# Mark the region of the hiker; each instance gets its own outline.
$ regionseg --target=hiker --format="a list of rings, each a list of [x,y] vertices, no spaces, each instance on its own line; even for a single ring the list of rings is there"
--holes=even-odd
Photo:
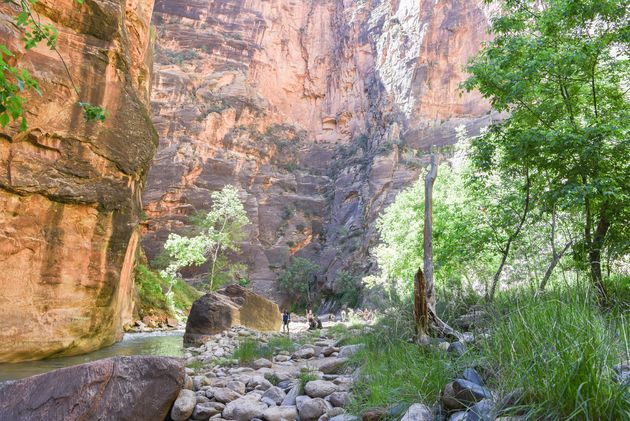
[[[286,328],[286,333],[289,334],[289,333],[290,313],[285,309],[282,314],[282,323],[283,321],[282,332],[284,333]]]
[[[312,312],[309,308],[307,311],[307,319],[309,327],[308,330],[313,330],[317,327],[317,323],[316,323]]]
[[[340,315],[341,321],[345,323],[347,319],[347,314],[345,304],[342,308]]]

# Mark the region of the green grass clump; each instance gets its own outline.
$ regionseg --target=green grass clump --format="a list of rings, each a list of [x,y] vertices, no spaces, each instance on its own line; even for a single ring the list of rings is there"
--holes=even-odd
[[[162,280],[159,275],[151,271],[145,265],[137,265],[135,273],[135,286],[139,299],[139,308],[140,318],[150,314],[151,310],[156,310],[164,312],[171,315],[172,311],[169,306],[167,298],[162,288]]]
[[[291,338],[287,336],[274,336],[268,340],[268,345],[272,350],[276,349],[287,352],[292,352],[296,350],[297,346],[295,342]]]
[[[174,316],[173,311],[166,294],[170,287],[170,280],[151,270],[146,265],[138,264],[135,270],[135,287],[138,294],[138,299],[139,313],[140,317],[157,312],[165,313],[170,316]],[[187,314],[192,306],[193,302],[203,294],[180,279],[176,279],[172,287],[172,298],[174,307],[181,310]]]
[[[203,367],[204,366],[202,361],[196,360],[186,364],[186,367],[193,369],[196,372],[200,371]]]
[[[250,363],[259,358],[265,358],[270,359],[273,355],[273,350],[268,344],[259,344],[255,339],[243,339],[234,351],[233,358],[238,360],[242,364]]]
[[[299,374],[298,378],[301,392],[303,393],[305,385],[309,382],[312,381],[317,380],[320,378],[312,372],[310,371],[304,371]]]
[[[630,415],[630,398],[628,390],[612,381],[612,367],[623,359],[628,347],[627,325],[624,332],[614,316],[610,318],[599,309],[595,298],[583,289],[567,289],[563,291],[553,291],[537,301],[530,299],[513,303],[512,310],[506,317],[498,318],[492,330],[492,334],[481,347],[487,361],[495,366],[499,381],[496,387],[505,392],[519,388],[525,390],[525,398],[520,409],[525,410],[531,419],[550,417],[554,419],[578,419],[582,420],[625,419]]]
[[[173,303],[175,307],[182,310],[187,314],[191,308],[194,301],[203,295],[203,293],[199,291],[181,279],[177,279],[174,284],[172,289],[173,295]]]
[[[383,337],[383,335],[371,335],[364,338],[367,347],[352,357],[352,362],[359,364],[361,368],[359,380],[354,387],[356,391],[353,395],[353,399],[348,409],[352,413],[360,413],[362,409],[372,407],[386,407],[392,404],[409,404],[420,402],[430,405],[437,401],[445,385],[464,369],[467,358],[454,358],[442,351],[423,347],[400,339]]]
[[[346,336],[348,333],[348,329],[346,325],[344,324],[337,324],[328,328],[328,333],[334,337],[336,338],[340,338]]]

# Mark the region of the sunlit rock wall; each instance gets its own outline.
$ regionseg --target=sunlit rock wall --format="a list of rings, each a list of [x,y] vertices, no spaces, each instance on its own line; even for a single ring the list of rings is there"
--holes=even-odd
[[[157,139],[147,108],[150,88],[150,20],[154,0],[91,0],[80,6],[73,0],[40,0],[34,10],[43,23],[52,23],[59,31],[58,48],[80,93],[76,94],[59,55],[42,44],[28,52],[24,51],[20,33],[12,23],[17,12],[13,5],[0,3],[0,41],[15,53],[18,65],[28,70],[39,83],[43,95],[28,97],[28,132],[21,133],[9,126],[0,133],[0,361],[14,361],[85,352],[110,344],[120,337],[122,322],[130,317],[131,307],[132,272],[140,236],[137,228],[141,209],[141,193],[148,169],[156,149]],[[87,101],[105,107],[110,115],[105,123],[86,122],[77,101]]]
[[[430,145],[444,146],[455,143],[455,129],[462,124],[473,134],[490,120],[489,107],[477,94],[462,94],[457,87],[466,76],[463,67],[487,37],[488,12],[481,1],[446,1],[377,0],[367,1],[316,0],[307,1],[183,0],[157,0],[154,15],[158,46],[151,108],[161,141],[144,196],[148,219],[144,225],[143,244],[150,259],[156,258],[169,232],[185,232],[188,216],[211,205],[210,194],[228,183],[240,187],[252,224],[240,260],[248,265],[253,290],[277,298],[276,275],[294,254],[314,259],[321,265],[320,287],[326,292],[334,292],[337,275],[343,269],[360,275],[372,269],[367,249],[376,239],[373,223],[379,212],[394,199],[394,195],[418,176]],[[199,275],[203,269],[186,273],[187,277]]]

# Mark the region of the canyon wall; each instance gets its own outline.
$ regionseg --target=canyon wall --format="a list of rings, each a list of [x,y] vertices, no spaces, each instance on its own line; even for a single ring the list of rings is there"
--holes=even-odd
[[[160,143],[144,195],[146,216],[142,242],[149,258],[156,259],[169,232],[187,232],[188,216],[211,206],[210,194],[229,183],[240,187],[251,223],[241,259],[248,267],[253,290],[278,299],[276,276],[294,255],[315,259],[323,269],[318,283],[324,292],[334,293],[339,272],[345,269],[359,275],[374,269],[367,250],[377,239],[373,221],[401,190],[417,178],[426,162],[425,156],[430,145],[445,147],[454,143],[456,128],[463,125],[472,135],[491,120],[490,107],[476,93],[462,94],[457,87],[465,78],[464,65],[485,39],[490,12],[481,0],[370,0],[360,1],[338,0],[221,0],[156,0],[154,17],[158,42],[151,105]],[[202,270],[186,272],[186,276],[199,276]]]
[[[27,52],[23,48],[22,35],[13,23],[18,10],[11,4],[0,3],[0,39],[15,55],[13,62],[28,70],[39,83],[42,94],[29,96],[26,105],[29,130],[21,133],[10,125],[0,135],[0,361],[15,361],[86,352],[112,343],[121,336],[121,326],[131,311],[132,272],[140,237],[138,228],[143,184],[157,145],[157,138],[148,110],[152,53],[150,46],[150,21],[154,0],[90,0],[81,6],[73,0],[40,0],[35,6],[36,17],[43,23],[51,23],[58,29],[58,54],[43,43]],[[86,122],[77,101],[85,101],[105,107],[109,115],[104,123]],[[77,85],[79,96],[71,87]]]

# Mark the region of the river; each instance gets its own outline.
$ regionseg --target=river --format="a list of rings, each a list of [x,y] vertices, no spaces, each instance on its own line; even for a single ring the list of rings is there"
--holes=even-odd
[[[51,371],[56,369],[115,356],[148,355],[180,357],[183,355],[183,331],[167,331],[165,332],[135,333],[127,333],[120,342],[108,347],[86,354],[75,356],[9,364],[0,364],[0,382],[10,380],[22,378]]]

